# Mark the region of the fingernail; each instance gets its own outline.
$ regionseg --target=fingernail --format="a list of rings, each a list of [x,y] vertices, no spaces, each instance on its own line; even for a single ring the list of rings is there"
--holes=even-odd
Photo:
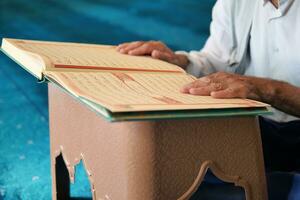
[[[185,88],[181,88],[180,91],[182,93],[187,93],[189,91]]]
[[[155,50],[151,53],[152,57],[156,58],[158,56],[158,52]]]
[[[220,96],[216,95],[219,93],[215,92],[211,92],[210,95],[211,97],[216,98],[220,98]]]
[[[194,88],[191,88],[187,91],[191,94],[193,94],[195,92]]]

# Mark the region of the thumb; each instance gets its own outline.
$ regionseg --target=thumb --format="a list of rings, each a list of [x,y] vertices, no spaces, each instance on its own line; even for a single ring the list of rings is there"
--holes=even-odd
[[[237,96],[231,88],[228,88],[223,90],[217,91],[210,92],[212,93],[210,95],[214,98],[224,99],[227,98],[236,98]]]
[[[174,55],[173,55],[169,52],[165,52],[157,50],[153,50],[151,54],[152,57],[156,59],[158,59],[171,63],[176,64],[176,59]]]

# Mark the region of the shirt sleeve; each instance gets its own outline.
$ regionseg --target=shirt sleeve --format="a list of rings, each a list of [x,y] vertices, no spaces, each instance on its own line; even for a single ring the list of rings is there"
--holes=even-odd
[[[234,64],[232,60],[232,56],[234,49],[234,43],[233,26],[232,28],[233,21],[231,15],[232,11],[230,6],[232,0],[218,0],[213,9],[212,20],[210,27],[210,35],[203,49],[199,51],[192,51],[188,52],[182,51],[177,51],[176,54],[183,54],[187,56],[190,62],[186,70],[189,73],[197,77],[203,76],[214,72],[221,71],[232,71],[230,65]]]

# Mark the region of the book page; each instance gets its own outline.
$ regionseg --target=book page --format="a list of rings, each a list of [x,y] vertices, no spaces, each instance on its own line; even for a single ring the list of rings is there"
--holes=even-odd
[[[119,72],[99,72],[95,73],[83,72],[78,73],[74,72],[50,72],[46,74],[77,96],[82,97],[101,105],[113,112],[149,111],[158,110],[173,110],[196,109],[232,108],[251,107],[265,107],[266,104],[250,100],[238,99],[215,99],[209,96],[196,96],[188,94],[184,94],[180,92],[180,88],[186,84],[194,80],[194,78],[188,75],[184,74],[163,73],[159,74],[155,73],[143,73],[133,72],[129,73]]]
[[[35,54],[31,52],[25,51],[17,47],[13,44],[12,44],[10,39],[5,39],[5,37],[2,41],[1,47],[1,51],[4,53],[16,62],[23,68],[29,72],[40,80],[42,79],[42,72],[45,70],[46,66],[44,61],[42,57],[37,54]]]
[[[13,42],[18,48],[38,54],[50,61],[51,66],[47,66],[49,70],[50,67],[57,69],[73,69],[73,72],[75,69],[86,70],[84,69],[93,70],[114,70],[137,71],[162,72],[171,72],[184,73],[184,70],[177,66],[163,61],[143,56],[131,56],[122,54],[116,51],[116,46],[71,43],[49,42],[22,40],[14,40],[10,39],[10,42]]]

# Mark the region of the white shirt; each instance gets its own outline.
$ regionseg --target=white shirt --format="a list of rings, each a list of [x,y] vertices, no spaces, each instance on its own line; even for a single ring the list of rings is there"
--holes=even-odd
[[[269,0],[259,0],[255,8],[247,54],[247,59],[239,69],[235,69],[235,73],[286,81],[293,85],[300,87],[300,0],[281,0],[278,10]],[[213,21],[211,25],[211,35],[202,51],[192,51],[188,53],[184,52],[177,52],[186,54],[190,60],[190,64],[187,69],[188,72],[196,76],[203,76],[218,71],[229,71],[227,66],[218,63],[228,63],[230,59],[230,50],[233,43],[232,41],[231,31],[225,30],[230,28],[228,21],[230,18],[225,8],[228,1],[224,0],[218,0],[213,11]],[[267,117],[280,122],[300,119],[277,110],[273,109],[274,115],[266,116]]]

